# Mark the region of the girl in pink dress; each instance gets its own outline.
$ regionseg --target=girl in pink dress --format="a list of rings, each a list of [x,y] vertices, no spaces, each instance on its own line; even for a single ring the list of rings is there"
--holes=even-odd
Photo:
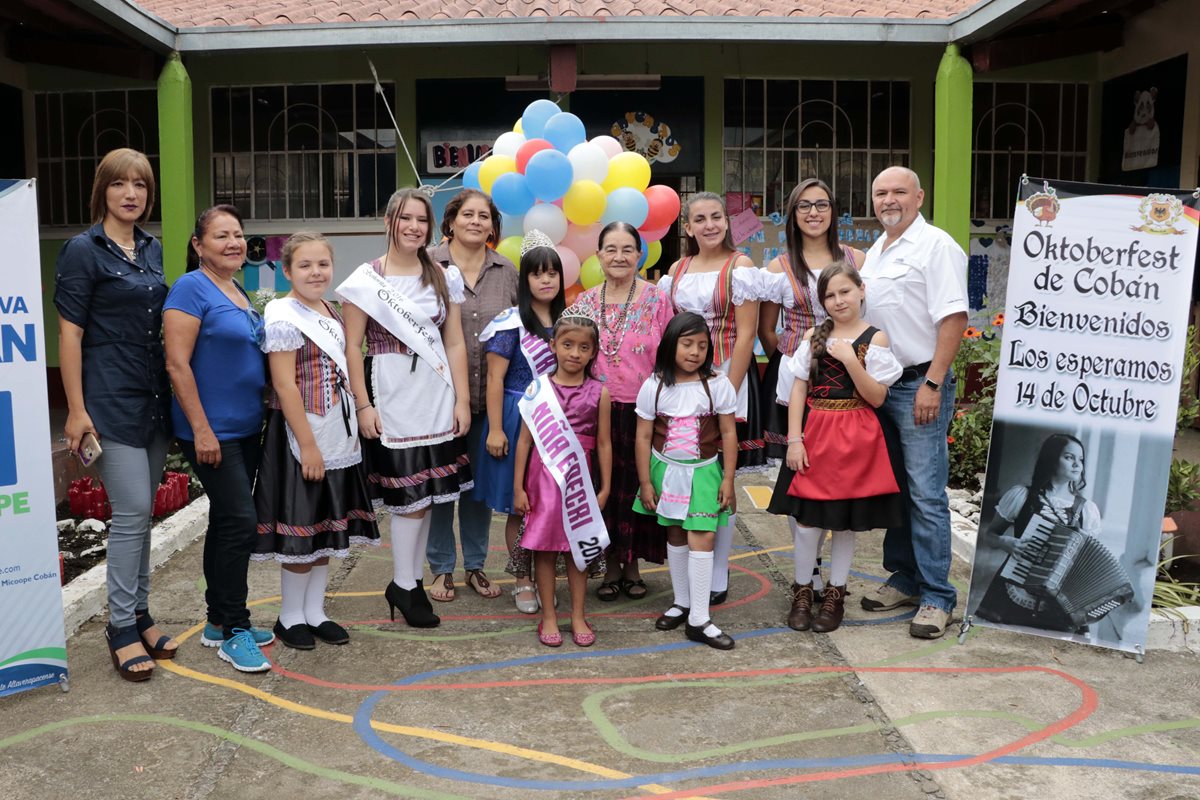
[[[596,504],[602,509],[609,495],[612,458],[610,433],[611,425],[611,407],[609,395],[602,383],[591,376],[589,366],[598,349],[599,333],[594,320],[567,309],[555,324],[551,345],[558,365],[550,375],[537,379],[526,393],[527,398],[539,381],[547,381],[586,457],[584,481],[590,486],[599,485],[595,495]],[[525,526],[520,545],[534,553],[535,579],[542,609],[542,619],[538,626],[539,641],[545,646],[556,647],[562,644],[554,601],[556,579],[555,566],[559,553],[570,553],[563,517],[564,501],[559,485],[543,461],[527,422],[523,419],[515,453],[514,512],[526,516]],[[572,639],[577,646],[585,647],[593,644],[596,638],[584,615],[586,576],[569,555],[566,559],[571,602]]]

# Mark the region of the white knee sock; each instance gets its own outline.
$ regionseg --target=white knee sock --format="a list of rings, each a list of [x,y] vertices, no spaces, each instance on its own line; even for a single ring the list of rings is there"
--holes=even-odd
[[[393,514],[390,525],[394,575],[393,580],[401,589],[410,590],[415,588],[417,579],[420,573],[413,570],[413,560],[412,553],[420,533],[422,519],[413,519]]]
[[[674,592],[674,604],[686,609],[691,607],[689,587],[689,549],[687,545],[675,546],[667,544],[667,557],[668,567]],[[666,616],[678,616],[682,614],[677,609],[671,608],[666,612]]]
[[[281,607],[279,619],[284,628],[288,628],[305,623],[304,605],[306,590],[310,577],[310,572],[295,572],[285,569],[281,569]]]
[[[713,557],[713,569],[711,585],[711,591],[718,592],[727,591],[729,582],[729,561],[733,543],[733,536],[736,520],[736,513],[729,516],[728,524],[718,527],[715,534]]]
[[[705,636],[718,636],[721,631],[709,619],[709,593],[711,589],[714,567],[714,553],[690,550],[688,562],[689,589],[692,603],[687,623],[694,626],[709,622],[704,629]]]
[[[802,586],[811,582],[818,555],[818,550],[824,535],[824,529],[802,526],[794,518],[790,518],[794,547],[794,578],[796,583]]]
[[[428,540],[430,535],[432,519],[432,513],[427,512],[420,519],[417,535],[414,539],[413,548],[410,555],[414,580],[419,581],[423,579],[425,562],[427,557]]]
[[[855,538],[855,532],[848,530],[832,532],[830,576],[830,584],[836,586],[845,586],[847,581],[853,557]]]
[[[309,579],[304,598],[304,615],[307,625],[318,626],[329,619],[324,610],[324,604],[329,568],[328,564],[313,565],[309,573]]]

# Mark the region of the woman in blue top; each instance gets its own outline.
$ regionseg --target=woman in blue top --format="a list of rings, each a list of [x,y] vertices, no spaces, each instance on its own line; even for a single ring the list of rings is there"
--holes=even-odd
[[[148,612],[150,540],[152,501],[162,473],[170,434],[168,411],[169,391],[160,337],[162,306],[167,293],[160,243],[137,226],[148,219],[154,204],[155,182],[149,162],[142,153],[124,148],[108,152],[97,169],[91,197],[92,228],[68,241],[58,257],[54,301],[58,311],[61,373],[69,407],[65,433],[71,452],[78,453],[84,436],[90,433],[102,441],[103,456],[96,462],[114,510],[108,538],[107,575],[110,622],[105,632],[116,669],[125,680],[142,681],[152,677],[153,658],[173,659],[178,645],[158,629]]]
[[[175,394],[171,408],[176,437],[210,499],[209,522],[203,555],[208,623],[201,640],[206,646],[219,647],[219,656],[244,673],[270,670],[270,665],[258,647],[274,640],[273,632],[251,628],[247,600],[247,571],[256,540],[257,515],[251,489],[259,462],[267,376],[260,346],[264,333],[264,323],[233,275],[244,264],[246,248],[240,215],[234,206],[220,204],[200,214],[188,252],[188,272],[173,285],[166,300],[163,325],[167,364]]]

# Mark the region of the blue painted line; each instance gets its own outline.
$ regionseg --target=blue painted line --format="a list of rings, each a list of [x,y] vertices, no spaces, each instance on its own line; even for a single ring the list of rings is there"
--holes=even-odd
[[[917,614],[917,609],[914,608],[904,613],[894,616],[876,619],[863,619],[859,620],[843,619],[842,626],[867,626],[880,625],[912,619]]]

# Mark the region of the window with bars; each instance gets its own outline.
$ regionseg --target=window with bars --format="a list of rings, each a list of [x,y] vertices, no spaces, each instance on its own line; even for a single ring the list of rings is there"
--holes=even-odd
[[[383,99],[370,83],[212,87],[210,96],[214,203],[235,203],[249,220],[373,218],[383,216],[388,198],[396,188],[396,136]],[[387,105],[394,105],[394,84],[383,84]]]
[[[1089,90],[1085,83],[978,83],[974,84],[972,151],[972,217],[979,219],[1011,219],[1020,175],[1062,180],[1086,180],[1086,168]]]
[[[778,79],[739,78],[725,80],[725,119],[724,134],[725,190],[731,206],[758,207],[760,215],[783,211],[789,192],[803,178],[818,177],[832,186],[842,208],[856,217],[871,216],[869,192],[872,176],[889,165],[909,164],[910,116],[910,85],[901,81]]]
[[[131,89],[125,90],[54,92],[39,92],[34,94],[39,211],[41,225],[78,227],[90,225],[90,196],[96,169],[103,156],[114,148],[129,147],[146,154],[156,177],[158,176],[158,140],[157,95],[155,89]],[[157,201],[151,215],[151,222],[161,219]]]

